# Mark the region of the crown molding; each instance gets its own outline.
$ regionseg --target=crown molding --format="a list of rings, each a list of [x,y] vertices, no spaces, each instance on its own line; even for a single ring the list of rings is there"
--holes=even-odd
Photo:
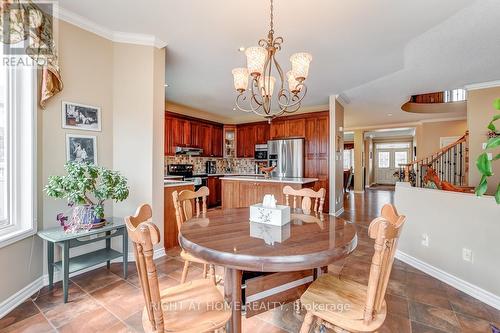
[[[59,19],[102,37],[115,42],[149,46],[153,46],[157,48],[163,48],[168,44],[153,35],[114,31],[82,16],[66,9],[60,6],[59,5],[55,12],[55,16]]]
[[[500,80],[496,80],[498,81],[492,81],[488,82],[478,83],[467,85],[466,84],[465,89],[469,91],[474,90],[485,89],[489,88],[500,87]]]
[[[340,94],[335,95],[335,99],[345,108],[350,102],[349,98],[344,94],[342,93]]]

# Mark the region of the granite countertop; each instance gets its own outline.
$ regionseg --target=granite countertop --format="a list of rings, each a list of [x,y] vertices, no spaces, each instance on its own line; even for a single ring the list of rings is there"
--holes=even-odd
[[[213,177],[232,176],[247,176],[260,177],[264,177],[264,174],[243,173],[217,173],[213,174],[201,173],[194,173],[193,176],[194,177],[202,175],[204,176],[208,175],[209,177]]]
[[[279,183],[306,184],[318,181],[318,178],[281,178],[275,177],[269,178],[265,178],[261,176],[226,176],[221,179],[225,180],[246,181],[264,182]]]
[[[173,180],[172,180],[164,180],[164,187],[169,187],[186,186],[193,185],[194,187],[194,182],[192,181]]]
[[[182,179],[183,177],[184,176],[172,175],[165,175],[164,178],[165,180],[170,179],[168,180],[173,179]]]

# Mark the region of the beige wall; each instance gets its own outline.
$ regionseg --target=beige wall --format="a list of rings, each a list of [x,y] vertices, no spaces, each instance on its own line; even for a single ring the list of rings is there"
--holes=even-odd
[[[235,122],[230,118],[211,113],[202,110],[196,109],[183,105],[167,101],[165,104],[165,110],[176,113],[198,118],[208,120],[225,124],[231,124]]]
[[[343,130],[340,132],[340,128],[344,126],[344,107],[336,100],[336,96],[330,96],[330,151],[329,170],[330,178],[329,191],[330,205],[329,210],[330,214],[334,214],[343,208],[343,195],[344,191],[343,186]],[[336,140],[338,136],[340,140]]]
[[[482,152],[482,143],[487,142],[487,126],[495,114],[499,114],[500,112],[493,107],[494,101],[500,97],[500,87],[495,87],[486,89],[472,90],[468,92],[468,100],[467,105],[468,111],[469,145],[470,166],[469,171],[469,182],[470,186],[477,186],[480,180],[480,176],[475,164],[475,160]],[[500,181],[500,160],[493,163],[493,171],[495,175],[488,180],[489,184],[487,193],[491,194],[495,192],[497,185]],[[500,148],[494,152],[494,156],[500,152]],[[497,128],[500,126],[497,120]]]
[[[462,120],[449,121],[437,122],[425,122],[416,127],[417,154],[417,158],[423,158],[428,156],[440,149],[440,137],[459,137],[464,135],[467,129],[467,120]]]
[[[98,164],[121,172],[129,178],[131,197],[125,204],[114,209],[111,201],[105,204],[106,215],[133,214],[137,203],[148,202],[153,204],[157,221],[162,221],[163,209],[158,209],[159,202],[163,201],[163,154],[164,68],[165,52],[152,47],[117,44],[65,22],[60,21],[59,26],[58,52],[64,85],[64,90],[49,101],[45,110],[38,110],[38,229],[57,226],[55,219],[56,214],[67,210],[66,202],[46,197],[42,190],[49,175],[59,175],[64,173],[63,165],[66,161],[66,133],[97,136]],[[9,273],[3,275],[0,291],[0,304],[8,298],[41,276],[46,270],[45,246],[37,235],[0,249],[0,267],[9,267]],[[61,104],[62,100],[101,107],[102,117],[102,132],[96,132],[61,129]],[[87,249],[81,248],[71,252],[73,256]],[[112,246],[120,248],[120,239]],[[137,173],[142,168],[146,169],[145,173]],[[164,224],[159,222],[160,229]]]

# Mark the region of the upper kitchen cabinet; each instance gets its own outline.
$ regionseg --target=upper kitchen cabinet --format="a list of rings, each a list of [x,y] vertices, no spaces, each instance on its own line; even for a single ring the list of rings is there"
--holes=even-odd
[[[267,142],[270,138],[270,126],[267,122],[265,123],[254,124],[255,138],[255,144],[267,144]]]
[[[165,119],[165,155],[170,156],[175,155],[175,147],[191,147],[200,148],[204,151],[201,156],[214,157],[222,157],[223,137],[223,125],[205,120],[185,116],[167,112]]]
[[[306,137],[305,128],[306,118],[302,117],[298,118],[294,118],[297,117],[295,115],[293,119],[283,118],[279,118],[275,120],[271,123],[270,134],[271,139],[277,139],[291,137]]]
[[[255,153],[255,144],[266,144],[270,137],[269,132],[269,123],[249,123],[251,124],[237,125],[237,157],[249,158],[253,158]]]
[[[273,139],[284,138],[288,136],[287,131],[287,120],[277,119],[273,120],[270,126],[270,138]]]

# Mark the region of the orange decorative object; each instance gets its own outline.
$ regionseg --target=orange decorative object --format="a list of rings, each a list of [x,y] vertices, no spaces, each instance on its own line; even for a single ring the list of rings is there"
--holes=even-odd
[[[265,174],[265,178],[270,178],[270,174],[276,167],[277,166],[273,166],[271,167],[260,167],[260,170]]]
[[[436,186],[438,189],[446,191],[460,192],[465,193],[474,193],[474,188],[472,187],[458,187],[450,183],[445,181],[441,181],[439,177],[434,169],[430,167],[428,167],[427,172],[424,178],[425,183],[429,182],[433,182]]]

